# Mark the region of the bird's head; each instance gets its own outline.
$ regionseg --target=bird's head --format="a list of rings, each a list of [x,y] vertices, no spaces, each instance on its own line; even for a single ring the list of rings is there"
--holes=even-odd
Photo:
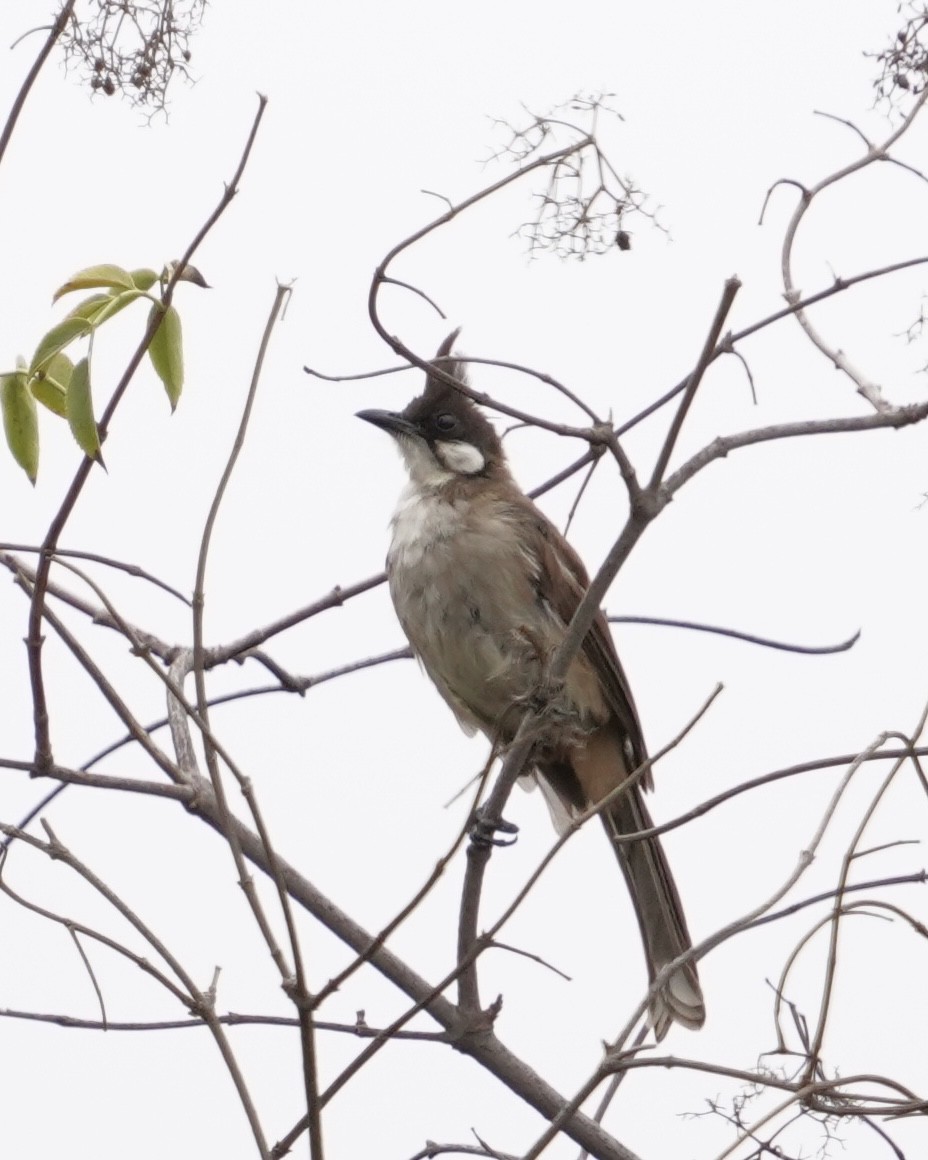
[[[422,486],[436,486],[461,478],[507,479],[509,474],[500,438],[491,423],[471,400],[435,374],[430,372],[423,394],[412,400],[403,411],[366,410],[356,413],[359,417],[390,433],[395,439],[402,454],[412,481]],[[436,356],[436,367],[459,382],[467,384],[465,368],[462,363],[448,358],[458,332],[454,331],[441,345]]]

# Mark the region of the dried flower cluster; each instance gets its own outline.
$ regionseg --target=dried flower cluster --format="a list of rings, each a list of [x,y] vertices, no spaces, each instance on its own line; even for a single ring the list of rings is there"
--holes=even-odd
[[[900,12],[907,11],[908,16],[889,46],[878,53],[865,54],[878,62],[882,71],[875,82],[878,100],[894,104],[904,94],[918,95],[925,89],[928,78],[928,7],[923,0],[912,0],[905,5],[900,5]]]
[[[187,77],[191,57],[190,40],[200,26],[207,0],[88,0],[87,10],[75,13],[61,37],[68,65],[76,65],[93,91],[109,96],[119,93],[136,105],[147,106],[156,111],[165,109],[169,84],[177,72]]]
[[[628,251],[632,241],[625,227],[629,215],[637,213],[654,220],[654,213],[646,207],[647,197],[630,178],[620,176],[603,151],[598,134],[601,113],[619,122],[622,116],[607,104],[608,95],[578,95],[546,115],[529,114],[530,120],[522,127],[498,121],[506,134],[505,146],[494,156],[524,166],[538,161],[544,149],[552,150],[551,162],[543,167],[546,178],[545,188],[536,195],[537,213],[515,232],[527,239],[532,257],[548,252],[563,258],[583,259],[615,248]],[[563,150],[565,136],[575,147]]]

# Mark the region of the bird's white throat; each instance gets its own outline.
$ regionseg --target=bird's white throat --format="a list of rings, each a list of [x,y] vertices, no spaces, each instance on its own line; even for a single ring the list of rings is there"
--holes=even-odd
[[[461,475],[470,476],[481,472],[486,466],[485,458],[478,448],[471,443],[452,441],[440,441],[435,443],[433,451],[424,440],[399,434],[397,442],[411,481],[424,488],[437,487]]]
[[[417,566],[426,552],[438,542],[454,535],[459,526],[468,505],[459,498],[455,503],[444,498],[434,485],[424,487],[412,479],[403,490],[391,521],[393,535],[389,551],[388,561],[404,568]]]

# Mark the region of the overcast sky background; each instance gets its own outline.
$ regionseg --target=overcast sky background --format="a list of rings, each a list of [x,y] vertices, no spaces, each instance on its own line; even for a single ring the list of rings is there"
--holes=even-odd
[[[206,639],[218,644],[380,570],[402,468],[389,440],[352,417],[363,406],[401,407],[422,386],[418,373],[334,385],[304,375],[303,365],[344,375],[394,364],[366,318],[369,277],[388,249],[440,212],[430,189],[458,201],[507,171],[487,158],[504,142],[491,120],[549,108],[580,90],[610,91],[625,120],[606,136],[618,169],[650,194],[668,233],[632,219],[632,250],[584,262],[530,261],[514,232],[531,211],[529,182],[480,207],[405,256],[394,272],[438,301],[448,321],[402,290],[382,294],[383,321],[424,357],[458,324],[465,353],[527,364],[558,378],[616,421],[635,414],[693,366],[727,276],[744,281],[730,320],[735,330],[780,307],[779,246],[797,191],[779,188],[757,226],[766,191],[781,176],[811,184],[860,155],[855,134],[812,110],[849,118],[877,139],[892,125],[873,103],[876,52],[899,26],[894,0],[549,4],[268,3],[212,6],[193,47],[194,86],[175,83],[168,121],[88,93],[54,56],[37,83],[0,170],[0,362],[6,370],[62,313],[49,296],[74,270],[103,261],[156,267],[182,253],[235,170],[261,91],[270,102],[239,196],[195,258],[213,289],[178,288],[187,344],[187,386],[174,416],[151,370],[138,373],[62,543],[136,563],[189,593],[203,521],[232,441],[276,280],[295,281],[286,319],[273,336],[248,441],[216,528],[208,575]],[[743,780],[794,762],[863,749],[883,730],[912,731],[925,699],[926,433],[919,429],[775,444],[739,452],[703,471],[649,530],[608,595],[609,612],[695,619],[812,645],[863,635],[851,653],[805,658],[673,629],[621,626],[615,631],[652,751],[674,736],[720,680],[726,690],[696,732],[658,767],[654,812],[664,820]],[[484,762],[486,743],[465,738],[415,665],[404,661],[319,687],[303,699],[267,695],[215,713],[214,726],[253,780],[279,850],[370,931],[380,928],[423,881],[463,820],[463,804],[443,806]],[[250,1157],[254,1144],[207,1032],[100,1033],[4,1021],[0,1059],[0,1139],[9,1155]],[[568,844],[503,935],[552,963],[572,980],[498,951],[483,961],[482,998],[505,996],[498,1034],[565,1095],[575,1091],[638,1000],[645,979],[634,920],[608,846],[592,828]],[[69,789],[47,814],[57,833],[148,920],[205,987],[220,964],[219,1009],[289,1014],[221,843],[172,804]],[[399,1044],[383,1052],[325,1111],[329,1155],[406,1158],[433,1138],[525,1151],[544,1125],[475,1065],[440,1046]],[[841,772],[811,774],[741,798],[665,839],[694,936],[700,939],[765,899],[792,871]],[[926,948],[901,926],[863,917],[846,921],[826,1058],[843,1073],[885,1072],[925,1094]],[[853,391],[788,320],[743,344],[758,398],[734,359],[711,368],[682,437],[676,463],[719,434],[794,419],[866,413]],[[796,240],[796,278],[803,290],[924,252],[925,183],[899,169],[878,165],[820,198]],[[673,1030],[667,1051],[748,1068],[775,1045],[769,986],[814,912],[726,943],[700,966],[710,1016],[699,1036]],[[918,270],[863,286],[823,306],[814,317],[895,403],[924,398],[926,349],[897,338],[917,317],[928,276]],[[732,1134],[717,1116],[686,1117],[739,1090],[716,1077],[677,1071],[631,1075],[605,1125],[642,1157],[718,1155]],[[90,981],[65,933],[0,901],[0,1007],[98,1016]],[[382,587],[275,640],[269,652],[295,674],[312,674],[404,643]],[[80,460],[66,427],[43,413],[40,476],[36,488],[1,454],[2,541],[39,543]],[[71,659],[50,639],[46,657],[56,760],[76,767],[122,731]],[[245,1028],[233,1035],[272,1141],[287,1131],[302,1109],[297,1048],[291,1031]],[[27,603],[11,582],[0,601],[0,752],[28,760],[33,743],[24,647]],[[390,945],[426,977],[439,978],[453,960],[462,858]],[[487,926],[546,852],[553,837],[540,796],[515,794],[506,813],[522,827],[518,845],[492,859],[482,919]],[[8,878],[32,900],[133,940],[63,868],[17,849]],[[592,570],[610,548],[626,512],[618,473],[602,464],[570,532]],[[181,1018],[184,1012],[136,972],[93,949],[110,1019]],[[168,640],[189,641],[189,612],[137,580],[95,572],[126,617]],[[82,631],[145,722],[163,715],[163,694],[113,633]],[[373,973],[360,973],[324,1007],[322,1018],[384,1026],[406,1003]],[[841,853],[881,773],[864,770],[796,898],[834,887]],[[506,441],[518,480],[530,489],[575,458],[580,445],[521,430]],[[578,413],[532,378],[474,367],[475,384],[519,407],[573,423]],[[891,792],[866,845],[922,836],[926,803],[907,772]],[[142,330],[129,310],[94,349],[98,411]],[[345,965],[347,951],[306,920],[305,952],[316,987]],[[813,1019],[827,940],[821,933],[800,963],[790,994]],[[37,33],[8,53],[0,70],[0,109],[7,110],[41,42]],[[0,46],[46,20],[46,3],[8,0],[0,7]],[[858,878],[912,872],[924,864],[923,848],[908,845],[864,860]],[[16,822],[45,787],[4,771],[0,819]],[[356,1054],[360,1042],[337,1034],[321,1038],[324,1082]],[[627,449],[644,473],[665,430],[661,417],[630,435]],[[211,691],[268,683],[249,665],[214,675]],[[849,1158],[879,1154],[876,1135],[842,1125]],[[899,155],[925,169],[928,119],[908,135]],[[924,1151],[924,1122],[892,1128],[914,1156]],[[151,774],[137,753],[102,762],[101,771]],[[562,527],[578,481],[543,500]],[[907,886],[890,897],[928,922],[923,892]],[[562,1140],[551,1157],[577,1154]]]

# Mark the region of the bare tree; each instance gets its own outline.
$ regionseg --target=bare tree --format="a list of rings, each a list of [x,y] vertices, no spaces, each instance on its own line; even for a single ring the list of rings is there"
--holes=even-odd
[[[620,1030],[603,1023],[603,1058],[573,1090],[561,1092],[495,1031],[501,1000],[487,998],[483,968],[491,951],[508,948],[505,928],[562,849],[610,799],[578,818],[501,908],[486,902],[487,877],[503,857],[467,839],[474,810],[499,823],[515,780],[530,765],[547,704],[527,712],[513,744],[486,756],[463,826],[411,898],[398,898],[390,921],[370,932],[337,905],[306,868],[283,856],[261,808],[258,771],[240,760],[216,723],[215,706],[341,682],[347,698],[359,671],[408,659],[405,646],[361,657],[348,646],[340,664],[315,673],[295,672],[268,651],[301,624],[329,616],[385,581],[382,574],[347,583],[234,640],[209,645],[203,625],[211,540],[247,431],[266,356],[291,287],[277,285],[257,348],[241,422],[203,527],[192,597],[121,558],[118,530],[107,554],[59,546],[140,363],[149,355],[175,406],[181,387],[180,322],[172,299],[179,282],[199,279],[190,263],[240,188],[266,103],[262,97],[220,198],[182,252],[161,274],[99,266],[68,279],[60,291],[97,290],[85,308],[51,330],[30,363],[3,375],[4,411],[11,448],[32,477],[39,466],[31,440],[36,402],[69,420],[85,456],[50,522],[31,544],[0,544],[0,560],[18,584],[26,650],[5,662],[9,680],[29,682],[35,751],[29,759],[0,756],[0,766],[53,786],[25,817],[5,817],[1,889],[5,900],[63,928],[75,944],[100,1004],[93,1021],[49,1010],[2,1010],[6,1017],[102,1030],[200,1027],[214,1039],[250,1128],[254,1152],[265,1160],[304,1146],[318,1160],[325,1155],[326,1106],[382,1054],[404,1068],[403,1042],[426,1042],[467,1055],[546,1122],[518,1154],[530,1160],[561,1136],[602,1160],[631,1160],[636,1155],[606,1118],[610,1100],[629,1073],[648,1068],[655,1090],[672,1068],[703,1072],[711,1112],[732,1124],[731,1155],[795,1155],[821,1132],[839,1137],[847,1121],[862,1121],[890,1154],[904,1154],[893,1138],[897,1122],[925,1116],[927,1096],[878,1066],[843,1076],[826,1050],[842,930],[854,916],[891,918],[919,943],[927,928],[906,903],[905,886],[926,880],[923,867],[897,877],[864,870],[883,846],[871,840],[871,825],[893,783],[909,778],[928,794],[923,768],[925,712],[904,732],[886,730],[866,748],[754,776],[645,833],[668,833],[777,782],[785,794],[814,768],[840,771],[824,807],[806,817],[807,842],[792,871],[772,890],[756,891],[750,909],[703,938],[689,954],[702,962],[728,941],[800,913],[808,924],[783,963],[769,965],[776,1048],[753,1068],[720,1062],[695,1037],[687,1059],[648,1046],[648,994],[637,995]],[[430,287],[414,285],[401,268],[410,250],[512,185],[534,194],[535,213],[518,229],[534,252],[584,259],[629,246],[635,216],[653,220],[648,197],[621,173],[601,142],[600,121],[612,115],[605,97],[581,94],[560,110],[504,125],[506,174],[457,202],[392,247],[369,284],[369,321],[400,362],[375,374],[412,367],[441,376],[495,414],[581,445],[535,494],[577,483],[576,508],[594,472],[614,471],[625,489],[626,511],[604,530],[604,558],[547,674],[552,688],[563,678],[619,571],[647,530],[694,479],[725,456],[754,454],[759,445],[815,437],[827,455],[828,436],[854,435],[865,458],[868,432],[920,425],[928,416],[928,400],[897,402],[859,367],[818,320],[816,306],[928,260],[924,255],[837,275],[829,285],[806,291],[794,275],[794,249],[809,210],[826,191],[867,168],[912,167],[898,152],[928,99],[923,45],[928,13],[916,5],[891,48],[879,56],[878,92],[896,118],[883,140],[874,142],[846,120],[854,146],[845,165],[808,185],[784,178],[767,196],[796,198],[782,241],[782,308],[732,330],[728,323],[742,284],[734,275],[716,289],[718,304],[686,374],[636,415],[599,415],[574,388],[529,365],[466,357],[476,376],[484,363],[537,380],[539,405],[530,411],[470,386],[384,321],[384,291],[413,294],[425,310],[442,312]],[[64,793],[128,795],[185,813],[223,839],[250,912],[256,936],[292,1009],[289,1015],[225,1011],[216,972],[206,983],[96,866],[92,844],[60,835],[52,803]],[[36,74],[57,43],[105,93],[124,88],[160,108],[172,73],[186,64],[202,4],[100,4],[82,20],[70,0],[62,8],[0,137],[0,161]],[[831,417],[807,414],[720,434],[693,450],[679,450],[692,410],[718,364],[738,359],[752,384],[748,347],[754,335],[798,325],[843,378],[845,404]],[[290,1123],[268,1123],[230,1027],[266,1023],[289,1026],[299,1049],[302,1108]],[[78,768],[56,760],[56,727],[66,708],[54,694],[44,643],[50,635],[109,707],[116,730]],[[86,362],[51,362],[140,297],[152,302],[141,338],[96,420]],[[433,973],[393,949],[393,938],[460,858],[466,862],[458,912],[457,947]],[[178,1009],[174,1020],[112,1021],[96,963],[102,954],[118,956],[160,987]],[[57,862],[103,900],[107,919],[88,923],[32,897],[28,867],[39,858]],[[334,996],[354,977],[377,973],[399,997],[399,1014],[383,1026],[326,1019]],[[110,591],[113,572],[126,572],[185,606],[190,630],[178,639],[156,623],[137,623]],[[793,976],[800,953],[814,940],[826,943],[815,1010],[793,1001]],[[710,713],[718,690],[705,692],[634,777],[644,777]],[[341,971],[324,982],[313,963],[322,927],[350,952]],[[488,1141],[429,1142],[423,1126],[421,1155],[504,1156]],[[148,722],[132,706],[136,670],[165,702],[163,717]],[[220,674],[245,665],[266,674],[265,684],[215,683]],[[814,858],[827,860],[831,889],[803,893]],[[656,435],[656,455],[632,454],[627,436],[645,426]],[[546,417],[545,401],[556,392],[577,415],[572,425]],[[347,1063],[328,1046],[339,1034],[364,1041]],[[681,628],[745,636],[756,644],[790,647],[730,628],[685,624]],[[107,634],[121,641],[116,675],[99,642]],[[103,759],[132,751],[137,755],[125,773],[112,773]],[[881,772],[863,795],[851,792],[874,766]],[[713,1096],[722,1078],[738,1093],[728,1103]],[[330,377],[305,367],[316,378],[359,378],[349,366]],[[849,649],[853,639],[818,651]]]

